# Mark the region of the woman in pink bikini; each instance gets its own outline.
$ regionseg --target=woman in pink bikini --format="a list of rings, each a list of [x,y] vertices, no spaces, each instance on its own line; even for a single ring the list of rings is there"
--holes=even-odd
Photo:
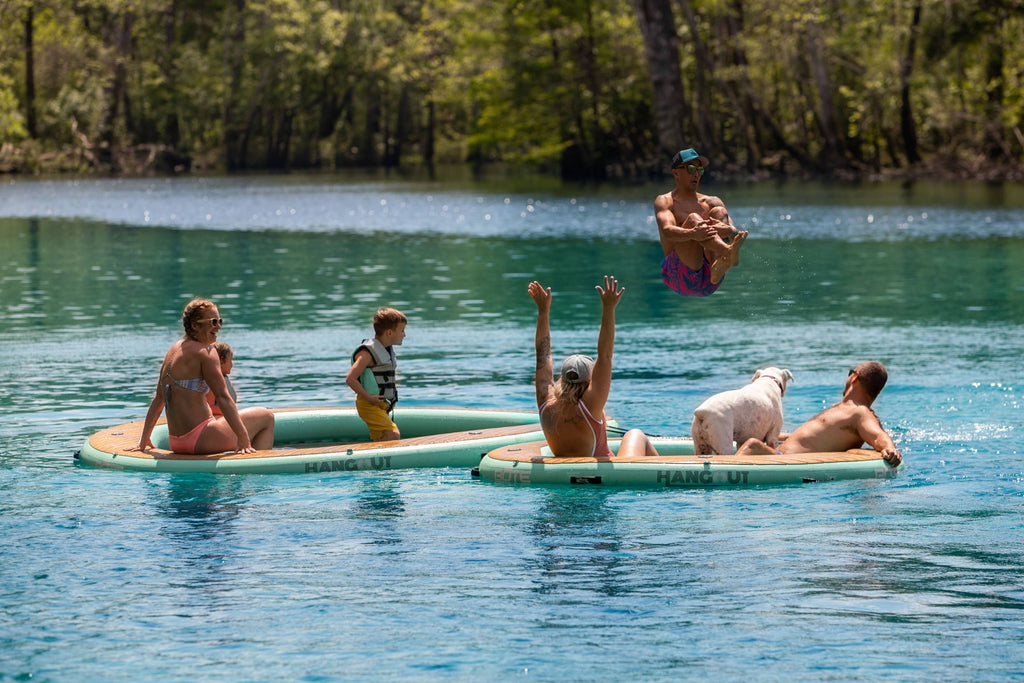
[[[184,309],[181,320],[186,334],[173,345],[166,355],[161,368],[156,391],[148,411],[138,445],[129,450],[144,451],[154,447],[150,437],[157,420],[166,407],[170,450],[182,454],[211,454],[231,451],[246,453],[273,448],[274,415],[266,408],[251,408],[239,411],[232,398],[222,373],[219,355],[213,345],[223,322],[215,303],[204,299],[193,299]],[[223,412],[223,416],[214,416],[205,395],[208,391],[212,392]]]
[[[563,363],[558,382],[554,381],[550,336],[551,291],[535,281],[528,286],[528,291],[538,308],[536,339],[536,368],[535,385],[541,425],[548,445],[554,456],[611,458],[613,454],[608,447],[604,409],[610,392],[615,329],[615,309],[624,291],[613,276],[604,276],[604,287],[596,286],[603,305],[596,360],[582,355],[569,356]],[[624,434],[617,457],[642,456],[656,456],[657,452],[641,429],[633,429]]]

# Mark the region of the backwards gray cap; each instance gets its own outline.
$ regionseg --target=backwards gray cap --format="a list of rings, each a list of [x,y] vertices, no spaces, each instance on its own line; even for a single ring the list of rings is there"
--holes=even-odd
[[[593,367],[595,362],[593,358],[580,354],[576,354],[566,358],[562,365],[561,374],[562,380],[570,384],[582,384],[590,381]]]

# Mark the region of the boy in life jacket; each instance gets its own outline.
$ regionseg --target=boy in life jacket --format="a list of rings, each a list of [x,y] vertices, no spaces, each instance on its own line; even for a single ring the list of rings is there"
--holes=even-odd
[[[353,353],[352,364],[346,376],[346,383],[356,394],[356,408],[361,419],[367,424],[371,440],[376,441],[401,439],[397,425],[391,420],[390,413],[398,399],[395,377],[397,363],[393,346],[403,344],[407,319],[404,314],[394,308],[381,308],[373,316],[374,339],[365,339]]]
[[[230,379],[229,375],[233,367],[233,349],[226,343],[218,341],[212,345],[217,352],[220,360],[222,373],[229,393],[233,401],[237,402],[237,392]],[[206,393],[207,402],[211,407],[213,415],[218,416],[223,414],[212,391]]]

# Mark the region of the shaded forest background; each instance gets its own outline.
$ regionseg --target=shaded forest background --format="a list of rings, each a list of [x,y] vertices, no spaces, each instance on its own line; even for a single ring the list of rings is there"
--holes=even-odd
[[[1024,0],[128,0],[0,0],[0,171],[21,173],[228,170],[505,164],[572,178],[642,177],[664,171],[671,152],[693,145],[712,158],[717,170],[736,176],[853,176],[887,174],[1019,177],[1024,155]]]

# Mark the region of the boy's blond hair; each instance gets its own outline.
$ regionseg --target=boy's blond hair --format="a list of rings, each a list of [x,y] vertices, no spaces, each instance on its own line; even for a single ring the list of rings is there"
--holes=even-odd
[[[407,317],[401,312],[393,308],[380,308],[375,314],[373,318],[373,326],[375,335],[379,336],[388,330],[394,329],[400,324],[407,323]]]

